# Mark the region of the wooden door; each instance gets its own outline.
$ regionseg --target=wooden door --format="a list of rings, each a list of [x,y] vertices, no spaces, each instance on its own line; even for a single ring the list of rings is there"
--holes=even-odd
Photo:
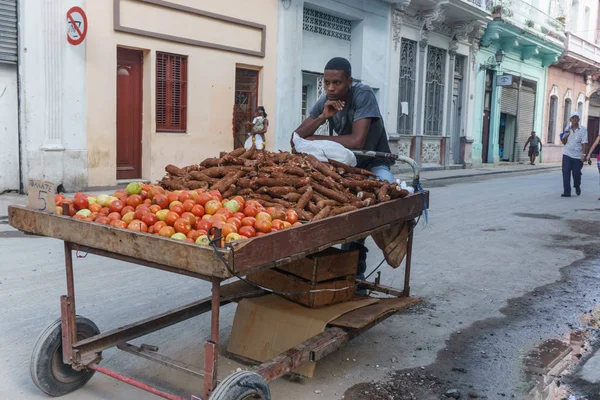
[[[257,70],[253,70],[238,68],[236,70],[235,91],[233,125],[234,143],[234,148],[243,147],[247,137],[248,128],[245,122],[250,122],[253,120],[255,111],[258,106],[258,95],[259,73]]]
[[[485,110],[483,119],[482,138],[482,163],[488,163],[489,142],[489,138],[490,116],[490,110]]]
[[[122,48],[117,48],[117,55],[117,172],[117,179],[141,179],[142,155],[142,67],[143,53],[140,51]]]

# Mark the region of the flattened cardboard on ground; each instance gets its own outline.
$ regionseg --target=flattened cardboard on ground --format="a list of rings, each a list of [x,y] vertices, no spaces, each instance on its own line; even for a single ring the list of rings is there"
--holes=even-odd
[[[417,303],[421,302],[423,299],[416,297],[405,297],[401,298],[383,298],[377,303],[349,312],[330,322],[329,325],[346,328],[359,329],[364,327],[373,321],[389,313],[395,313]]]
[[[329,322],[350,311],[376,303],[379,299],[364,299],[342,303],[319,309],[312,309],[297,304],[275,295],[269,295],[258,298],[244,299],[239,302],[234,319],[232,330],[228,346],[228,351],[237,355],[260,362],[266,361],[324,331],[326,326]],[[308,363],[293,371],[294,372],[311,378],[314,373],[315,363]]]

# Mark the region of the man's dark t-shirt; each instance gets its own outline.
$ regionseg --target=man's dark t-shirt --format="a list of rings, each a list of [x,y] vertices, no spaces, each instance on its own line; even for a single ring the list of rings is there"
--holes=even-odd
[[[353,83],[350,91],[349,98],[345,105],[344,109],[329,119],[330,131],[332,126],[334,131],[339,135],[348,135],[352,133],[353,123],[360,119],[371,118],[371,123],[363,149],[354,149],[390,153],[391,151],[387,140],[387,136],[380,111],[373,90],[367,85],[360,83]],[[366,169],[381,165],[385,165],[389,166],[394,164],[393,160],[382,158],[374,158],[357,156],[357,167]],[[327,97],[324,95],[315,103],[310,112],[310,116],[315,119],[322,114]]]

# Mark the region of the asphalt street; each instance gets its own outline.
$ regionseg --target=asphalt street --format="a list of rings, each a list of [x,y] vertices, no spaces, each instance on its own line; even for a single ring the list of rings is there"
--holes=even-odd
[[[431,202],[427,224],[422,220],[416,230],[413,258],[412,295],[426,299],[420,310],[396,315],[351,342],[319,363],[314,378],[300,381],[281,379],[271,385],[274,399],[300,400],[317,398],[340,399],[347,389],[360,382],[385,381],[391,371],[436,365],[447,371],[464,362],[465,375],[456,379],[457,385],[475,385],[478,391],[493,399],[497,392],[522,399],[526,390],[522,378],[522,355],[542,340],[567,335],[584,313],[600,305],[600,266],[598,252],[600,245],[600,191],[597,169],[585,167],[581,196],[561,198],[562,181],[559,171],[451,180],[431,185]],[[0,349],[0,399],[38,399],[47,398],[32,384],[29,374],[29,359],[37,337],[44,328],[59,317],[59,296],[65,293],[64,258],[62,243],[56,240],[23,235],[5,224],[0,224]],[[211,293],[208,284],[194,279],[89,255],[75,260],[77,313],[91,319],[104,331],[192,302]],[[157,345],[162,353],[195,365],[203,364],[203,343],[210,335],[210,318],[205,314],[133,342]],[[116,350],[106,350],[102,364],[143,380],[157,382],[165,389],[183,388],[184,393],[200,393],[201,381]],[[96,373],[87,386],[63,399],[151,399],[155,397]],[[236,306],[227,305],[221,312],[221,336],[227,341]],[[386,267],[382,270],[382,283],[401,288],[404,272]],[[369,239],[369,262],[371,269],[381,261],[381,253]],[[219,374],[224,377],[236,369],[238,364],[223,357]],[[511,340],[491,339],[480,332],[507,335]]]

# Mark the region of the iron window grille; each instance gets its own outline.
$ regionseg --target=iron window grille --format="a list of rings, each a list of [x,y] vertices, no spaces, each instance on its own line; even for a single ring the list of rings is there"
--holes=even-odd
[[[442,134],[443,118],[443,106],[445,82],[446,50],[431,46],[429,46],[427,55],[426,78],[426,94],[425,101],[424,132],[425,135],[439,136]]]
[[[563,130],[567,128],[568,127],[570,123],[569,119],[570,119],[572,107],[572,103],[571,99],[567,98],[566,98],[564,102],[563,119]]]
[[[556,131],[556,123],[558,103],[558,98],[555,96],[551,96],[550,100],[550,104],[548,124],[548,130],[547,143],[553,143]]]
[[[182,133],[186,132],[187,124],[187,56],[164,53],[157,52],[156,71],[156,130],[162,132],[178,132]]]
[[[403,38],[401,41],[400,64],[400,70],[398,106],[398,124],[397,133],[409,135],[413,133],[413,121],[416,76],[416,56],[417,42]],[[408,103],[408,110],[403,110],[402,105],[403,102]],[[403,111],[408,112],[403,115]]]
[[[307,8],[304,8],[303,13],[303,30],[346,41],[351,41],[351,33],[352,27],[351,21],[346,19],[329,14]]]

